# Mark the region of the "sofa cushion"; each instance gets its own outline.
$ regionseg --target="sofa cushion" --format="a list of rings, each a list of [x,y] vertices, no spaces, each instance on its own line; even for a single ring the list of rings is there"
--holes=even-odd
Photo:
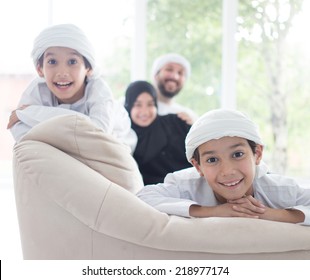
[[[143,182],[137,165],[130,152],[130,148],[119,141],[113,136],[104,132],[92,124],[89,118],[80,114],[74,114],[72,115],[67,115],[54,117],[35,126],[23,137],[21,141],[33,140],[42,142],[50,145],[62,151],[71,156],[98,172],[106,178],[111,181],[133,193],[135,193],[143,187]]]
[[[310,259],[310,227],[294,224],[247,218],[187,218],[167,215],[158,211],[118,185],[112,183],[103,176],[67,154],[45,143],[30,140],[21,142],[14,147],[14,176],[15,194],[24,258],[29,259],[165,259],[278,259]]]

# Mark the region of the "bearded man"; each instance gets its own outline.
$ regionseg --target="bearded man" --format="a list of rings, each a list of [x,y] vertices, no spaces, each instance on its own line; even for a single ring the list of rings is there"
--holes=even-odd
[[[169,53],[164,55],[157,58],[154,62],[152,68],[152,75],[155,86],[157,90],[158,112],[159,115],[174,114],[178,114],[180,118],[184,120],[191,125],[196,120],[198,116],[192,110],[185,106],[175,102],[174,99],[182,89],[187,79],[189,78],[191,70],[191,66],[188,60],[184,57],[178,54],[174,53]]]

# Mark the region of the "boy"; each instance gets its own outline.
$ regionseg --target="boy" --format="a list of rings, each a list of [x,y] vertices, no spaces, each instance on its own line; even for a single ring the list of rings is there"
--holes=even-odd
[[[133,149],[137,141],[136,136],[130,127],[130,120],[126,111],[121,104],[116,103],[109,88],[100,76],[98,68],[95,63],[94,50],[91,44],[83,32],[77,26],[70,24],[60,24],[44,29],[35,40],[32,52],[32,56],[35,67],[39,77],[32,82],[23,94],[19,103],[18,109],[12,112],[7,128],[10,129],[17,143],[35,125],[54,116],[68,114],[75,114],[80,113],[88,116],[97,127],[108,133],[112,134],[122,142],[128,145]]]
[[[244,115],[238,111],[218,109],[209,112],[200,117],[191,128],[186,138],[186,156],[194,167],[186,169],[167,175],[163,184],[146,186],[138,193],[138,197],[151,205],[160,211],[170,214],[188,217],[238,217],[257,218],[277,221],[310,225],[310,189],[302,189],[291,179],[275,174],[269,174],[266,165],[262,162],[263,144],[256,125]]]

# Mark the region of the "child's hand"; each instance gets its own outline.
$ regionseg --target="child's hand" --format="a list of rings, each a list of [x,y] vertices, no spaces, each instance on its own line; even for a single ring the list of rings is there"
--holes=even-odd
[[[254,218],[258,219],[261,215],[265,213],[266,207],[257,200],[251,196],[247,196],[236,200],[228,201],[227,203],[216,206],[211,207],[196,205],[191,205],[189,211],[190,216],[195,217],[237,217]]]
[[[232,209],[238,213],[240,214],[244,214],[252,216],[252,215],[258,218],[261,214],[265,213],[266,209],[265,205],[264,205],[259,201],[250,195],[234,200],[229,200],[227,203],[232,204]]]
[[[24,105],[19,108],[13,111],[12,112],[10,116],[9,121],[7,127],[7,129],[9,129],[15,125],[18,121],[20,121],[16,113],[17,110],[22,110],[29,106],[30,105]]]

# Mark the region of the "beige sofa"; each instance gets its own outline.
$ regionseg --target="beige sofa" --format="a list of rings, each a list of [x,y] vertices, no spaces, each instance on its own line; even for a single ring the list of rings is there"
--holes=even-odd
[[[310,259],[310,227],[269,221],[240,218],[213,218],[191,219],[167,215],[159,212],[138,199],[134,193],[143,187],[141,178],[136,165],[127,148],[114,139],[95,128],[86,117],[76,115],[56,117],[33,128],[14,149],[14,180],[16,201],[22,248],[24,259],[184,259]]]

